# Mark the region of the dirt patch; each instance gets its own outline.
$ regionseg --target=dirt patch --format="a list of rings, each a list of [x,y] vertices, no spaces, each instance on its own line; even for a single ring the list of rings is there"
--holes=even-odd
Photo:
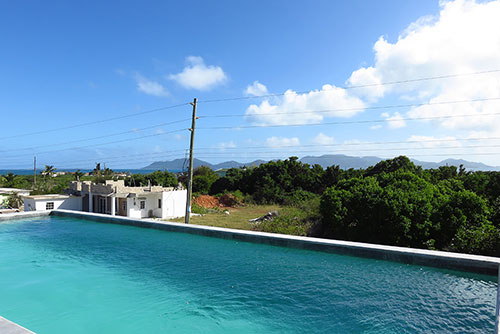
[[[218,199],[216,197],[207,195],[201,195],[193,199],[193,202],[197,205],[204,208],[215,208],[222,207],[222,205]]]
[[[207,209],[212,208],[234,208],[240,206],[241,204],[235,197],[234,195],[230,194],[225,194],[219,197],[216,197],[208,195],[201,195],[193,199],[194,203],[199,206]]]

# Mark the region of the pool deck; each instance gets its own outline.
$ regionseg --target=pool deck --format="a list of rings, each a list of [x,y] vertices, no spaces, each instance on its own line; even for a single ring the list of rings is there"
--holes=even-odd
[[[0,333],[3,334],[35,334],[35,333],[8,320],[0,316]]]

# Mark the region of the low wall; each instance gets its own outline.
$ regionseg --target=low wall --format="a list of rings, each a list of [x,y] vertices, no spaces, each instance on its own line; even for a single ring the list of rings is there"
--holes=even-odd
[[[15,213],[7,214],[0,214],[0,221],[3,221],[16,219],[29,218],[42,216],[46,216],[50,215],[51,211],[52,210],[49,210],[45,211],[32,211]]]
[[[401,262],[409,264],[419,265],[464,271],[497,276],[500,263],[500,258],[447,252],[426,250],[355,242],[295,236],[222,228],[166,222],[143,220],[92,213],[63,210],[53,210],[50,215],[73,217],[101,222],[156,229],[175,232],[180,232],[206,236],[287,247],[363,257]]]

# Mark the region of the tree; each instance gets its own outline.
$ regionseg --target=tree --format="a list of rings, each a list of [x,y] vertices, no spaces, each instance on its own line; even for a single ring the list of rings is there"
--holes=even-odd
[[[50,177],[48,178],[52,177],[52,176],[56,170],[56,168],[52,165],[47,165],[43,166],[45,167],[44,171],[42,171],[42,176],[43,174],[45,178]]]
[[[212,185],[219,177],[210,167],[204,166],[200,166],[193,171],[193,192],[199,192],[204,194],[208,194]]]
[[[8,206],[14,208],[19,208],[23,205],[23,201],[21,197],[17,193],[13,192],[10,192],[6,201]]]
[[[374,166],[370,167],[366,170],[366,176],[372,176],[380,174],[394,172],[400,170],[408,171],[413,173],[417,173],[421,172],[421,166],[417,167],[408,157],[404,156],[400,156],[393,159],[385,160],[381,161]]]
[[[74,176],[76,181],[80,181],[80,178],[84,175],[83,171],[82,173],[79,169],[74,172]]]

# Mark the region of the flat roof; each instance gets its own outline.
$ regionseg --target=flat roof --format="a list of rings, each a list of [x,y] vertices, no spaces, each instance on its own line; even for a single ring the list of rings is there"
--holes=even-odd
[[[0,188],[0,193],[7,192],[7,193],[14,192],[28,192],[28,193],[32,191],[27,189],[11,188]]]
[[[55,194],[54,194],[48,194],[44,195],[35,195],[23,196],[23,198],[34,199],[34,200],[59,199],[66,199],[72,196],[67,195]]]

